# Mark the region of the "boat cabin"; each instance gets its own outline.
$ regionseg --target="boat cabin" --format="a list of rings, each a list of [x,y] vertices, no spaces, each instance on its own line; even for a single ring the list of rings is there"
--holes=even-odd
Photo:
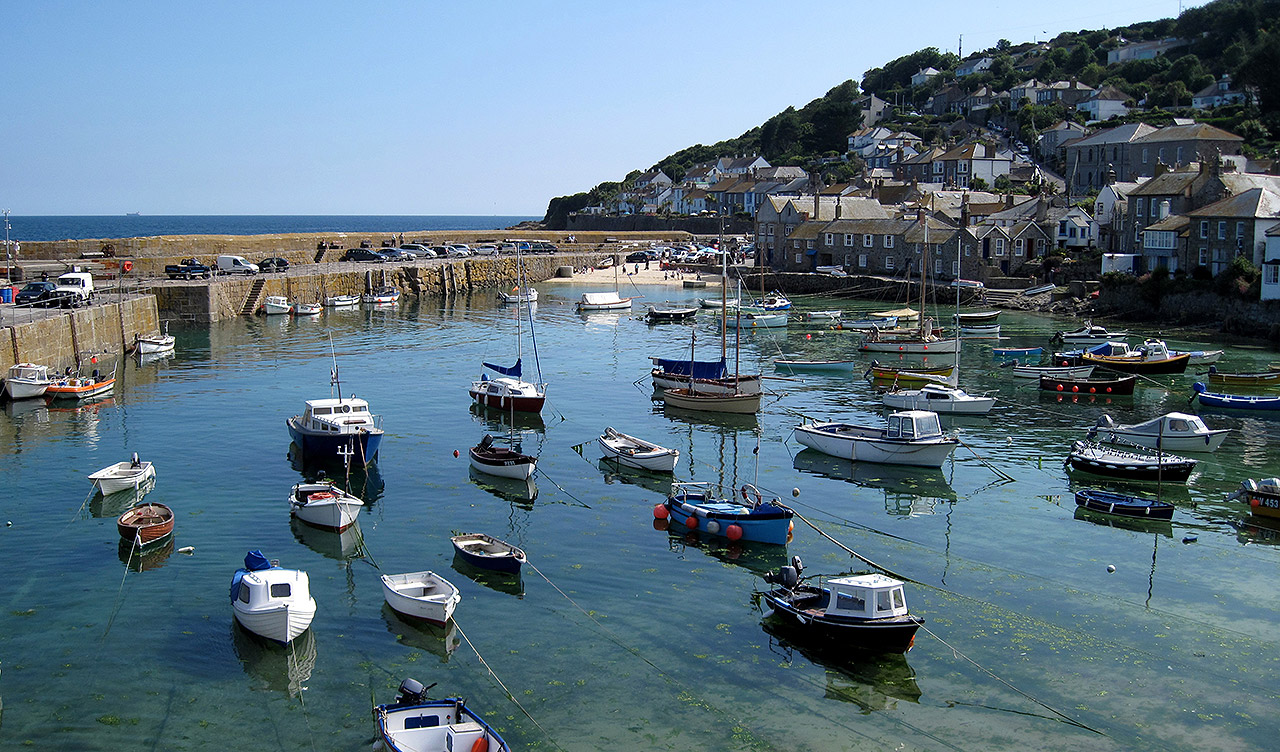
[[[9,367],[7,378],[12,380],[15,379],[20,379],[32,381],[48,381],[49,379],[47,366],[30,363],[20,363]]]
[[[246,611],[265,611],[297,604],[305,604],[310,600],[308,575],[305,571],[285,569],[274,566],[270,568],[251,571],[239,570],[234,585],[235,598]]]
[[[502,377],[491,379],[484,376],[478,386],[478,391],[483,395],[490,395],[496,397],[522,397],[535,398],[540,396],[536,385],[518,379],[507,377]]]
[[[903,589],[903,582],[880,574],[866,574],[828,579],[824,582],[823,589],[829,594],[825,612],[827,616],[836,616],[869,619],[875,619],[907,616],[908,612]]]
[[[334,434],[353,434],[365,430],[377,429],[377,418],[370,413],[367,401],[352,397],[339,399],[333,398],[306,401],[306,408],[301,421],[302,427],[315,432],[326,432]]]
[[[890,414],[885,438],[891,439],[912,440],[943,436],[937,413],[921,410],[910,410]]]

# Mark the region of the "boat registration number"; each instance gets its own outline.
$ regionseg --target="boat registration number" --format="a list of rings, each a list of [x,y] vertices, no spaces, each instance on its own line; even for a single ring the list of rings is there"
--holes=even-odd
[[[1259,506],[1275,509],[1280,509],[1280,499],[1274,498],[1258,497]]]

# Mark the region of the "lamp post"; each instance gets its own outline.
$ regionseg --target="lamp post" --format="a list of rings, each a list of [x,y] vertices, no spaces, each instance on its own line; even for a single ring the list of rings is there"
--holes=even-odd
[[[10,209],[3,209],[5,236],[6,260],[6,278],[10,278],[12,271],[12,247],[9,240],[10,226],[9,219]]]

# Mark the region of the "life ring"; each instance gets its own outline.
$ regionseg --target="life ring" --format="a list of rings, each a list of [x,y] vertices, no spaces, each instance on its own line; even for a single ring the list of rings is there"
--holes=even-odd
[[[740,489],[741,495],[744,501],[751,501],[751,494],[754,494],[754,505],[759,506],[762,502],[762,497],[760,492],[754,485],[746,484]]]
[[[121,265],[124,272],[130,272],[133,268],[133,262],[130,260],[124,260]]]
[[[336,497],[334,493],[325,491],[308,494],[307,501],[317,501],[331,499]]]

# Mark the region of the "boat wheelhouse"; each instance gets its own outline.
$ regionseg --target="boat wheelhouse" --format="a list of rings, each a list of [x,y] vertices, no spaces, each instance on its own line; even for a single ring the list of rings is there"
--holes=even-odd
[[[52,381],[49,376],[47,366],[30,363],[19,363],[9,368],[5,380],[5,390],[11,399],[18,400],[44,396]]]
[[[287,424],[291,439],[302,449],[303,453],[313,457],[339,459],[349,451],[353,453],[352,458],[362,466],[368,465],[376,459],[382,438],[381,417],[370,413],[368,402],[355,396],[306,400],[304,413],[288,418]]]
[[[902,581],[880,574],[865,574],[828,578],[815,585],[798,583],[798,567],[783,567],[782,576],[768,575],[766,581],[780,582],[780,586],[764,594],[764,598],[776,615],[793,624],[800,634],[833,649],[857,652],[906,652],[913,646],[915,634],[925,620],[908,613]]]

